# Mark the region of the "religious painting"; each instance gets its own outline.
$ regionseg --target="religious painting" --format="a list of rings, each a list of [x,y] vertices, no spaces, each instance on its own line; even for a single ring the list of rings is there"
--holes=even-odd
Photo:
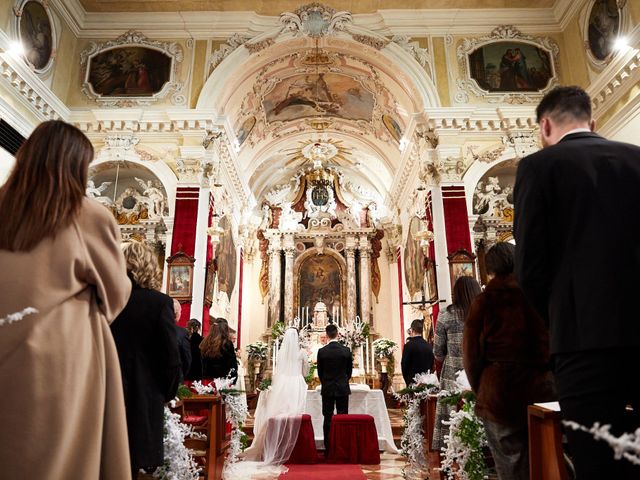
[[[450,271],[451,286],[452,290],[457,279],[463,276],[466,276],[476,278],[476,256],[463,249],[460,249],[448,256]]]
[[[156,49],[137,46],[124,46],[103,51],[94,56],[89,60],[88,71],[88,82],[95,93],[104,97],[150,97],[160,92],[171,77],[172,57]]]
[[[424,272],[423,268],[425,259],[421,245],[421,240],[415,236],[422,230],[422,221],[417,217],[413,217],[410,222],[404,252],[404,259],[405,281],[411,298],[417,293],[420,293],[424,287]]]
[[[375,102],[374,94],[368,90],[358,81],[350,76],[337,73],[320,73],[318,74],[302,74],[289,77],[282,80],[264,97],[263,104],[268,122],[287,121],[320,116],[337,117],[349,120],[360,120],[371,121]]]
[[[328,312],[333,312],[335,307],[339,309],[342,305],[341,278],[341,270],[338,261],[330,255],[323,254],[310,256],[300,265],[299,274],[299,305],[303,308],[309,307],[309,312],[313,312],[318,303],[323,303]]]
[[[438,300],[438,296],[437,281],[435,263],[431,258],[425,257],[424,269],[425,273],[425,297],[428,301],[435,302]]]
[[[242,124],[238,131],[237,135],[238,145],[242,145],[253,129],[256,123],[256,119],[255,116],[251,116],[245,120]]]
[[[40,1],[33,0],[25,2],[21,9],[17,10],[19,37],[25,52],[24,56],[28,63],[31,64],[38,73],[43,72],[50,65],[54,52],[54,46],[53,25],[47,6]]]
[[[591,54],[598,60],[603,61],[607,59],[613,51],[615,41],[619,33],[620,27],[620,11],[615,0],[595,0],[590,12],[588,22],[587,41]]]
[[[493,167],[486,173],[485,173],[476,186],[473,197],[473,201],[472,210],[474,215],[482,215],[486,218],[499,218],[506,221],[513,221],[513,211],[514,203],[513,192],[515,181],[517,166],[517,161],[513,160],[508,160]]]
[[[230,301],[232,296],[236,281],[237,256],[236,247],[232,232],[232,228],[230,220],[225,216],[220,220],[219,225],[223,230],[221,240],[216,249],[216,261],[217,291],[226,293]]]
[[[216,274],[215,262],[211,259],[207,264],[206,269],[205,292],[205,305],[210,308],[213,303],[214,297],[215,274]]]
[[[552,59],[550,52],[535,45],[521,41],[498,41],[484,45],[469,53],[470,77],[475,80],[480,88],[489,92],[539,92],[546,88],[553,77]]]
[[[167,259],[168,268],[167,283],[166,290],[168,295],[180,301],[190,301],[192,297],[192,292],[193,270],[195,258],[188,255],[183,252],[178,252]]]
[[[403,134],[402,129],[399,124],[394,118],[386,114],[381,117],[385,126],[393,138],[398,142],[400,142]]]

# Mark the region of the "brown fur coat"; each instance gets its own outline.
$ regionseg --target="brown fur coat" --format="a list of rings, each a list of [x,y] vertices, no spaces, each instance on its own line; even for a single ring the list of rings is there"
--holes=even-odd
[[[476,412],[479,417],[507,425],[521,425],[527,422],[527,404],[554,400],[552,377],[549,368],[549,346],[548,333],[543,321],[528,303],[513,276],[494,278],[487,286],[484,292],[476,298],[469,311],[463,335],[463,361],[470,384],[477,396]]]

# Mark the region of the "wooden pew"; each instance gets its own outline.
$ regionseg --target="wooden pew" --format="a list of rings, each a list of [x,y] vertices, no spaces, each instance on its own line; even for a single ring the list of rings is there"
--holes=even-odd
[[[184,415],[197,414],[203,410],[207,411],[208,420],[200,427],[196,427],[195,430],[206,435],[206,440],[189,439],[185,442],[187,447],[196,451],[204,452],[204,477],[208,480],[221,480],[226,454],[230,441],[230,436],[227,432],[227,428],[224,405],[220,396],[216,395],[196,395],[182,400]]]
[[[562,444],[561,412],[541,405],[529,405],[528,412],[530,480],[570,480],[570,476],[565,463]]]
[[[420,403],[421,414],[424,419],[423,425],[424,439],[423,447],[429,466],[429,479],[444,479],[443,473],[436,469],[440,468],[441,457],[440,451],[432,449],[432,443],[436,418],[437,395],[430,395]]]

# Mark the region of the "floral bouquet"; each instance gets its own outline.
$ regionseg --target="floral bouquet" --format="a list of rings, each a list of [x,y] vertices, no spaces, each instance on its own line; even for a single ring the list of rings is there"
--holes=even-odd
[[[260,341],[247,345],[247,358],[252,361],[263,361],[267,359],[268,345],[263,342]]]
[[[374,351],[375,356],[378,358],[390,358],[397,349],[397,343],[389,339],[385,338],[376,339],[372,344]]]
[[[362,322],[357,315],[354,322],[349,322],[346,326],[339,329],[339,342],[352,349],[360,346],[365,343],[369,335],[370,328],[368,323]]]

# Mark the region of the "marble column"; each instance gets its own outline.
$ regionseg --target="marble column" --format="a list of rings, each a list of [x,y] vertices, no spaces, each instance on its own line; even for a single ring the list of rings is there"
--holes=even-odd
[[[285,263],[285,280],[284,317],[287,324],[293,320],[294,316],[293,299],[294,301],[294,263],[295,247],[292,235],[286,235],[284,241]]]
[[[280,320],[280,310],[281,306],[280,302],[281,282],[281,239],[279,235],[275,235],[270,238],[269,247],[270,266],[269,271],[270,278],[269,301],[269,309],[270,313],[269,324],[271,326]]]
[[[360,237],[360,302],[362,318],[362,321],[372,324],[371,313],[371,270],[370,266],[371,258],[371,249],[368,237],[365,235]]]
[[[345,321],[350,322],[355,319],[356,311],[356,277],[355,254],[355,250],[356,246],[354,240],[347,237],[347,244],[345,249],[347,264],[347,309]]]

